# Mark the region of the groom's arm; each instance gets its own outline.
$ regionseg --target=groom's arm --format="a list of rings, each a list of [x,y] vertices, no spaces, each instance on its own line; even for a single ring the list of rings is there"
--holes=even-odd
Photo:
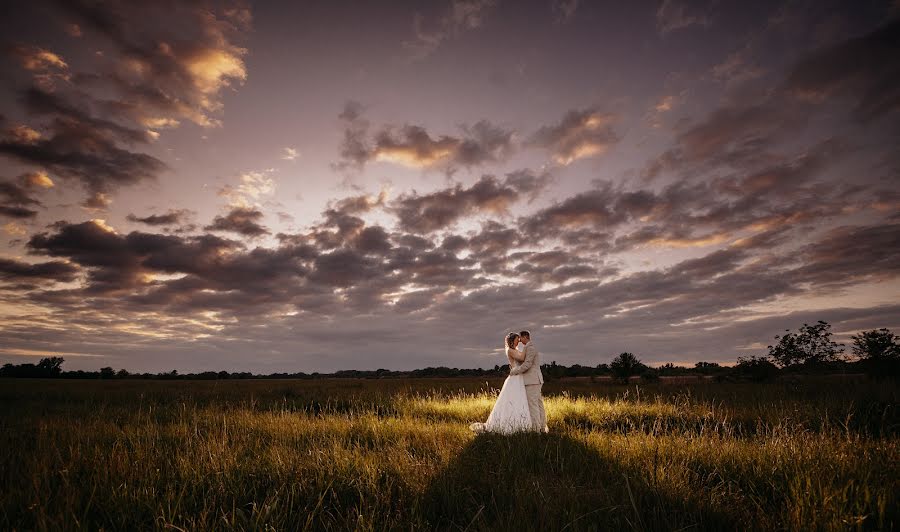
[[[525,372],[529,370],[533,365],[535,361],[537,354],[537,349],[530,346],[527,346],[525,350],[525,360],[518,366],[517,366],[510,371],[510,375],[517,375]]]

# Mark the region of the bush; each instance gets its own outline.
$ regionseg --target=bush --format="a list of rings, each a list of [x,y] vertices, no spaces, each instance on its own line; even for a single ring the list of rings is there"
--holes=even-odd
[[[738,364],[733,368],[733,373],[736,377],[758,382],[773,380],[778,373],[778,367],[766,357],[757,357],[753,356],[748,358],[738,357]]]

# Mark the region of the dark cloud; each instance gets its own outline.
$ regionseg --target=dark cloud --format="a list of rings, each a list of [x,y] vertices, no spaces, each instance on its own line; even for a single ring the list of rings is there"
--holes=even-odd
[[[47,169],[55,175],[80,181],[90,194],[105,193],[119,186],[135,184],[143,180],[154,178],[167,167],[161,160],[147,154],[129,151],[118,146],[109,129],[95,129],[90,123],[82,122],[72,117],[59,115],[54,118],[50,126],[51,134],[48,138],[41,134],[25,137],[12,131],[0,140],[0,154]]]
[[[623,184],[597,180],[593,190],[581,192],[520,219],[518,224],[527,238],[537,241],[555,239],[575,248],[621,253],[642,245],[683,248],[724,244],[752,233],[767,232],[779,227],[794,230],[838,216],[850,205],[866,206],[865,188],[849,187],[842,183],[821,180],[821,174],[844,156],[846,149],[842,143],[833,139],[828,139],[791,158],[776,158],[752,171],[721,170],[718,177],[702,181],[676,181],[656,191],[646,189],[626,190]]]
[[[95,134],[103,136],[112,142],[118,140],[131,144],[151,142],[154,138],[148,130],[131,128],[110,120],[97,117],[82,110],[93,102],[84,95],[80,95],[82,99],[79,106],[67,101],[57,93],[48,92],[36,87],[29,87],[22,92],[21,99],[24,109],[34,116],[50,116],[56,119],[76,124],[83,128],[92,130]]]
[[[363,116],[365,109],[358,101],[347,101],[339,117],[344,127],[342,141],[339,147],[340,161],[333,166],[338,170],[355,169],[361,169],[370,158],[370,149],[367,137],[370,124]]]
[[[677,132],[674,147],[651,160],[643,169],[643,177],[648,180],[666,176],[699,179],[723,167],[729,169],[746,169],[773,162],[779,157],[773,151],[780,141],[798,132],[808,121],[808,110],[802,106],[790,105],[783,100],[772,99],[759,103],[737,103],[721,107],[715,110],[698,123],[687,125]]]
[[[106,49],[98,71],[69,72],[69,66],[60,55],[39,46],[17,43],[7,46],[7,51],[32,78],[29,86],[21,91],[20,103],[29,116],[45,122],[37,129],[22,125],[8,131],[0,141],[0,154],[51,172],[55,176],[81,182],[90,197],[82,205],[91,209],[104,209],[111,201],[109,194],[118,188],[154,178],[168,167],[154,156],[134,150],[133,146],[150,143],[159,136],[157,129],[177,126],[183,118],[207,127],[221,123],[213,116],[221,110],[219,91],[246,78],[242,56],[247,52],[233,43],[249,29],[249,10],[239,4],[211,6],[203,2],[150,3],[145,4],[117,1],[99,3],[80,1],[48,2],[41,14],[63,19],[85,31],[113,44],[113,50]],[[27,18],[30,11],[24,9],[13,14]],[[22,28],[36,21],[20,20]],[[176,19],[184,23],[171,24]]]
[[[233,207],[229,213],[223,216],[216,216],[211,224],[204,227],[207,230],[232,232],[251,237],[256,237],[271,233],[268,229],[258,223],[263,217],[263,213],[259,210],[254,208],[240,207]]]
[[[567,165],[579,159],[603,154],[620,140],[610,125],[614,119],[612,115],[602,113],[597,109],[590,109],[569,111],[558,124],[541,128],[532,135],[528,141],[530,145],[547,149],[556,163],[563,165]]]
[[[435,137],[424,128],[416,125],[385,126],[370,136],[368,121],[362,117],[363,107],[355,102],[348,102],[339,116],[344,124],[343,140],[339,148],[340,161],[334,167],[338,169],[360,169],[370,161],[389,162],[409,167],[426,169],[435,168],[451,173],[460,168],[470,168],[484,164],[505,161],[514,151],[513,132],[484,120],[471,125],[462,125],[462,136],[443,135]]]
[[[70,282],[75,280],[79,271],[78,267],[67,262],[55,261],[33,264],[11,259],[0,258],[0,277],[3,281],[26,282],[33,282],[37,280],[44,280],[54,282]]]
[[[310,274],[310,279],[316,282],[337,287],[347,287],[379,277],[383,272],[376,259],[368,257],[356,251],[348,249],[341,249],[315,257],[313,270]]]
[[[119,94],[118,98],[106,101],[107,108],[150,128],[174,126],[182,118],[204,126],[216,125],[220,122],[212,116],[223,108],[218,96],[221,90],[247,78],[243,58],[247,50],[235,44],[250,28],[251,18],[249,9],[240,2],[227,2],[214,8],[205,2],[151,3],[147,4],[115,1],[100,4],[82,0],[57,2],[60,9],[86,30],[98,33],[115,45],[120,55],[116,59],[116,68],[99,76],[88,75],[86,81],[112,86]],[[172,25],[172,19],[180,20],[182,24]],[[141,28],[140,32],[131,31],[136,26]]]
[[[453,187],[422,195],[414,193],[401,195],[389,204],[389,210],[397,216],[399,227],[405,231],[416,233],[428,233],[449,227],[462,217],[480,214],[489,214],[497,216],[509,215],[509,208],[523,197],[530,197],[547,184],[547,176],[535,176],[526,172],[513,172],[501,181],[493,176],[485,175],[470,187],[466,188],[459,184]]]
[[[439,246],[418,234],[388,233],[378,225],[355,228],[336,248],[323,252],[311,235],[280,235],[278,247],[247,249],[240,243],[209,235],[186,237],[137,232],[120,235],[99,221],[80,224],[56,223],[53,232],[36,235],[28,242],[33,252],[67,259],[87,272],[85,287],[78,291],[43,292],[29,297],[67,309],[89,295],[95,304],[136,313],[148,308],[165,309],[169,317],[213,311],[252,320],[268,312],[281,312],[282,317],[269,318],[280,323],[286,310],[292,309],[313,320],[355,315],[372,321],[402,314],[415,321],[423,309],[442,327],[467,327],[474,331],[473,345],[487,341],[488,326],[506,327],[503,316],[516,317],[509,325],[535,328],[543,342],[558,352],[571,352],[591,339],[597,341],[616,331],[626,331],[621,346],[643,339],[650,347],[658,331],[671,331],[672,323],[691,323],[665,335],[670,341],[687,342],[688,335],[707,334],[702,327],[733,327],[726,313],[780,296],[804,295],[813,286],[839,281],[845,286],[868,280],[897,278],[897,226],[848,227],[833,231],[796,253],[761,255],[757,253],[783,241],[783,228],[757,234],[710,253],[654,271],[627,272],[567,247],[544,251],[514,250],[524,242],[517,230],[492,220],[471,236],[448,235]],[[640,212],[655,201],[631,195],[612,202]],[[502,310],[501,323],[471,324],[471,316]],[[222,335],[248,338],[239,323],[222,322]],[[499,286],[490,282],[491,275],[501,275],[516,282]],[[1,263],[3,271],[21,271],[28,266]],[[429,322],[411,321],[425,327]],[[571,346],[567,338],[579,339]]]
[[[334,202],[330,209],[332,212],[350,215],[357,215],[366,213],[376,208],[383,207],[387,197],[387,193],[383,191],[376,196],[364,194],[340,199]]]
[[[152,226],[173,225],[178,224],[183,222],[184,218],[188,215],[189,211],[182,209],[178,210],[170,210],[164,214],[154,214],[143,217],[139,217],[133,214],[126,215],[126,219],[133,222],[141,223]]]
[[[46,187],[43,183],[49,183],[52,187],[52,182],[42,174],[23,174],[14,180],[0,181],[0,214],[12,218],[18,218],[22,219],[33,218],[38,214],[34,207],[43,207],[42,203],[32,195],[36,189]],[[42,177],[46,181],[41,181]]]
[[[617,209],[620,195],[610,183],[605,183],[601,188],[579,193],[553,205],[543,209],[523,220],[523,230],[529,238],[535,239],[559,233],[563,230],[589,226],[602,229],[616,226],[628,220],[629,214],[626,210]],[[647,202],[656,202],[655,196],[650,196]]]
[[[371,226],[361,230],[354,241],[354,245],[359,252],[366,253],[373,253],[382,255],[392,248],[387,231],[378,226]]]
[[[13,58],[22,68],[30,73],[34,84],[45,90],[51,91],[56,89],[59,82],[69,82],[71,78],[68,65],[62,56],[43,47],[16,42],[5,43],[0,51]]]
[[[56,257],[64,257],[88,269],[88,291],[110,291],[128,289],[142,284],[140,262],[139,257],[130,252],[127,241],[102,221],[91,221],[73,225],[62,221],[56,225],[57,233],[39,233],[31,237],[26,246],[33,252]]]
[[[0,215],[10,218],[21,219],[26,219],[33,218],[37,215],[37,211],[22,207],[4,205],[0,205]]]
[[[860,226],[841,226],[831,229],[817,242],[807,245],[799,252],[803,257],[804,264],[791,273],[796,283],[812,283],[817,286],[823,287],[827,285],[853,285],[865,280],[877,282],[890,280],[900,275],[900,223],[887,223],[882,225]]]
[[[186,237],[139,232],[121,235],[101,221],[91,221],[78,224],[57,223],[53,233],[40,233],[31,237],[27,245],[33,253],[65,258],[85,268],[88,274],[83,292],[95,297],[131,294],[130,301],[143,305],[174,305],[203,310],[203,293],[218,293],[215,304],[230,306],[255,295],[259,304],[276,303],[283,299],[291,299],[282,291],[297,284],[308,271],[307,263],[319,255],[315,249],[305,244],[286,243],[276,249],[257,248],[246,251],[241,243],[208,234]],[[228,301],[228,292],[245,292],[251,296],[235,295],[235,301]],[[184,276],[161,281],[156,278],[160,275],[180,275]]]
[[[587,263],[578,256],[567,251],[558,249],[550,251],[533,253],[522,252],[511,255],[510,259],[518,262],[514,269],[515,273],[524,277],[529,284],[539,286],[545,283],[560,284],[573,279],[586,278],[594,278],[597,274],[597,269],[592,265]],[[614,270],[609,270],[605,273],[610,274]]]
[[[812,53],[798,62],[789,73],[784,88],[798,98],[815,102],[821,102],[835,96],[851,97],[855,102],[855,112],[859,119],[866,122],[882,117],[900,109],[900,20],[895,18],[874,31],[860,37],[855,37]]]

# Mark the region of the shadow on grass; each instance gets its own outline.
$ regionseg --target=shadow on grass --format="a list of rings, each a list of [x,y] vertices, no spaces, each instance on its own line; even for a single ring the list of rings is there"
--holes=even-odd
[[[612,530],[740,529],[742,525],[732,516],[699,503],[686,500],[666,491],[654,481],[653,467],[631,469],[603,456],[595,449],[569,436],[551,433],[542,435],[532,433],[507,436],[488,434],[477,436],[433,480],[422,495],[420,511],[428,528],[443,530]]]

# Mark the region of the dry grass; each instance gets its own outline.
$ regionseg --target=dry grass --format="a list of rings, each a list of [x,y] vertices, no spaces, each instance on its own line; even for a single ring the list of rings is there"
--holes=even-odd
[[[897,496],[900,473],[900,421],[897,385],[858,380],[816,379],[798,383],[756,385],[701,383],[627,388],[604,383],[554,381],[546,386],[550,435],[475,436],[466,429],[469,422],[486,419],[498,381],[424,380],[412,381],[73,381],[9,380],[0,382],[0,529],[202,529],[277,530],[327,529],[614,530],[637,529],[893,529],[900,525]]]

